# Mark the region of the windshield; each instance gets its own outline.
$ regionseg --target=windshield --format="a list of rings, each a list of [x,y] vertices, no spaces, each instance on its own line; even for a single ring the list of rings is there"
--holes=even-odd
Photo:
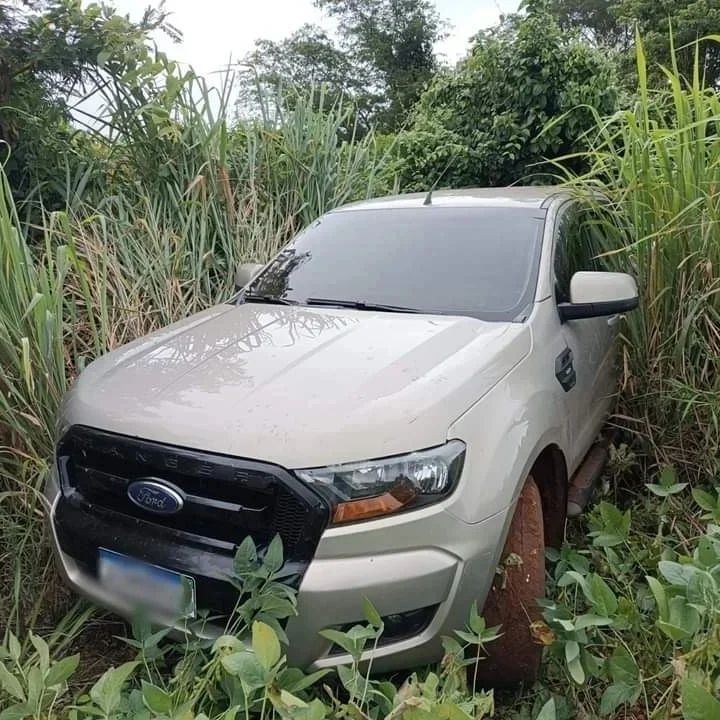
[[[510,208],[431,207],[351,210],[327,214],[312,224],[282,251],[238,298],[304,304],[355,305],[361,309],[404,309],[431,314],[465,315],[492,321],[512,321],[525,319],[533,302],[538,270],[542,221],[538,209]]]

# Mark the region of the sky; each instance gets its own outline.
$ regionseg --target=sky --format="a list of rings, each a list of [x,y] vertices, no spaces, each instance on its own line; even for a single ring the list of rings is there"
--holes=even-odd
[[[173,59],[193,66],[198,73],[208,75],[226,66],[230,58],[237,60],[253,49],[255,38],[279,40],[289,35],[304,23],[316,23],[332,31],[332,26],[310,0],[166,0],[165,7],[171,14],[170,21],[184,34],[181,45],[175,45],[165,37],[156,38],[159,47]],[[449,35],[436,49],[451,63],[463,56],[468,47],[468,38],[479,30],[496,24],[501,13],[513,12],[518,6],[518,0],[436,0],[436,5],[441,16],[450,22]],[[140,18],[149,0],[116,0],[112,3],[122,14],[129,13],[132,20]]]

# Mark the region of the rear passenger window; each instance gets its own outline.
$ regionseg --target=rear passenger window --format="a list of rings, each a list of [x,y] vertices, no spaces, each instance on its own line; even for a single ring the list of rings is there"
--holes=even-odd
[[[601,232],[599,221],[592,211],[581,207],[576,204],[567,209],[561,216],[557,229],[554,264],[556,302],[561,303],[570,302],[570,281],[574,273],[581,271],[596,271],[605,269],[602,258],[598,257],[602,251],[600,242]]]

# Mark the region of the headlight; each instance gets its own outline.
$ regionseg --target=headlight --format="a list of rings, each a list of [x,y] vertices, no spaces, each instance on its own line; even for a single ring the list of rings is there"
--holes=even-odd
[[[370,518],[392,513],[404,509],[438,501],[452,492],[462,471],[465,453],[465,444],[457,439],[442,446],[405,455],[376,460],[294,471],[301,479],[314,486],[328,498],[333,506],[332,523],[341,523]]]

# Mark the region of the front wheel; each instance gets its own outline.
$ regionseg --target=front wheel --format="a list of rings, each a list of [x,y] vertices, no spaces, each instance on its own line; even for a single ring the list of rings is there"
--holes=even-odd
[[[545,586],[545,548],[543,515],[540,492],[533,478],[529,475],[518,499],[499,566],[483,610],[483,615],[488,626],[501,625],[501,637],[486,646],[489,657],[479,662],[476,674],[476,681],[479,687],[513,686],[522,683],[532,683],[538,678],[544,647],[536,642],[531,633],[531,624],[541,618],[541,612],[535,600],[544,596]]]

